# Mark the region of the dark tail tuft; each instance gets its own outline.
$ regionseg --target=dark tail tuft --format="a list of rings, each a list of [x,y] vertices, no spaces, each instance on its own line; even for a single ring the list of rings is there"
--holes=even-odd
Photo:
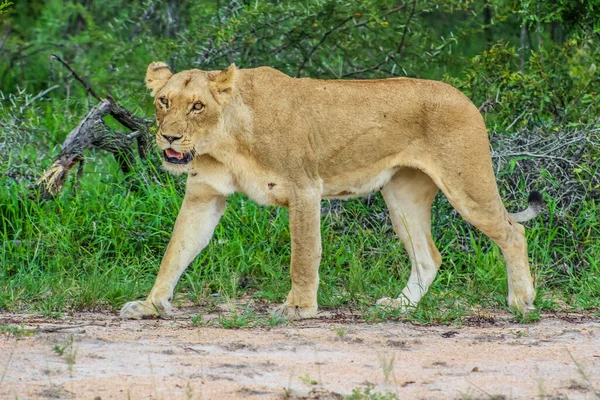
[[[528,198],[528,203],[536,203],[542,205],[544,204],[543,198],[541,193],[537,191],[531,191]]]
[[[544,208],[544,202],[541,193],[536,191],[532,191],[529,195],[528,200],[528,206],[526,210],[516,213],[508,213],[512,221],[519,222],[524,222],[529,220],[538,216]]]
[[[533,208],[538,214],[544,207],[545,206],[543,198],[541,193],[537,191],[531,191],[528,197],[528,201],[529,207]]]

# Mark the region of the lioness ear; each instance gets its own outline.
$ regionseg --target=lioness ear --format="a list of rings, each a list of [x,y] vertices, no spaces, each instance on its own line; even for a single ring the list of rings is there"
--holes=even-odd
[[[166,84],[169,79],[173,74],[170,70],[168,66],[163,62],[153,62],[147,67],[146,80],[146,87],[152,91],[151,95],[154,97]]]
[[[237,69],[234,63],[220,72],[209,75],[209,87],[213,95],[219,104],[224,105],[231,99],[237,74]]]

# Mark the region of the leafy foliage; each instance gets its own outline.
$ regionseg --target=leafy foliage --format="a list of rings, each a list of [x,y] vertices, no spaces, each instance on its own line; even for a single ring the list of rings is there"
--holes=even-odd
[[[596,34],[600,34],[600,20],[597,18],[600,13],[600,3],[596,0],[526,0],[521,3],[522,14],[525,16],[525,20],[548,23],[558,22],[564,25],[568,30],[591,30]]]
[[[473,99],[476,104],[482,104],[484,109],[492,112],[492,118],[488,122],[496,131],[514,127],[542,126],[551,128],[555,126],[597,123],[600,127],[600,103],[596,101],[600,91],[600,79],[598,79],[597,63],[600,58],[600,50],[591,38],[580,42],[575,38],[566,42],[560,47],[554,47],[549,50],[544,49],[530,55],[525,72],[519,70],[519,55],[516,48],[503,42],[496,45],[473,58],[465,70],[465,77],[446,77],[449,83],[453,84]]]

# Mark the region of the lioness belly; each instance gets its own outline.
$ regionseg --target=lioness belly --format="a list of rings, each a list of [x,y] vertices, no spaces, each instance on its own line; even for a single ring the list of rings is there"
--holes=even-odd
[[[334,199],[332,198],[342,199],[366,195],[379,190],[390,180],[397,170],[397,168],[390,168],[375,174],[371,171],[361,174],[354,171],[346,175],[337,176],[323,181],[323,198]]]
[[[367,195],[380,189],[388,182],[399,168],[390,168],[377,173],[371,171],[360,173],[360,171],[353,171],[346,174],[328,178],[316,183],[322,188],[321,197],[329,199],[345,199],[354,197]],[[247,171],[244,173],[238,173],[236,177],[238,189],[260,204],[267,205],[284,206],[288,206],[289,198],[287,191],[287,182],[283,179],[274,175],[264,173],[258,174]]]

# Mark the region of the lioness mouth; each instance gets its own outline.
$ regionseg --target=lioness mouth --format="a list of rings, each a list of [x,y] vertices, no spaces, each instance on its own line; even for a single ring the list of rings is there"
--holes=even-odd
[[[187,164],[191,161],[193,157],[192,152],[180,153],[170,148],[163,151],[163,158],[168,162],[176,164]]]

